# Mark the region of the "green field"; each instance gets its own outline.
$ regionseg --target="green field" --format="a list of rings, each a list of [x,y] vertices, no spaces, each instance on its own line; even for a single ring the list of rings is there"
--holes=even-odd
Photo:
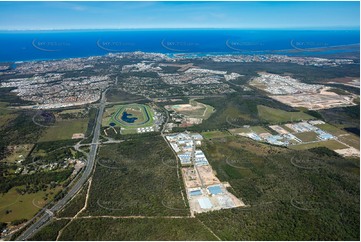
[[[244,133],[250,133],[252,132],[250,128],[237,128],[233,129],[228,129],[229,132],[233,134]]]
[[[153,135],[153,136],[144,137],[136,136],[130,140],[117,144],[104,145],[100,148],[95,171],[90,192],[88,208],[83,212],[88,215],[147,215],[157,216],[166,215],[188,215],[189,211],[181,195],[182,189],[182,180],[177,175],[176,162],[174,155],[162,137]]]
[[[297,133],[293,134],[298,138],[300,139],[304,142],[318,141],[318,137],[316,133],[311,131],[312,132],[307,132]]]
[[[173,105],[172,108],[175,112],[179,113],[191,118],[197,118],[208,119],[212,114],[215,111],[213,107],[194,100],[195,99],[190,99],[188,104],[181,104]],[[187,109],[181,108],[185,106],[189,107]]]
[[[0,117],[0,128],[5,126],[10,122],[15,119],[18,115],[15,113],[3,113],[5,114],[1,114]]]
[[[207,132],[203,132],[201,133],[204,138],[209,139],[217,138],[221,138],[226,137],[231,135],[228,132],[224,131],[209,131]]]
[[[59,115],[63,114],[69,114],[80,113],[84,112],[84,109],[68,109],[67,110],[63,110],[57,114],[61,114]]]
[[[54,125],[54,126],[46,128],[46,129],[42,136],[40,137],[39,142],[51,141],[62,140],[71,139],[73,134],[76,133],[85,133],[87,129],[88,123],[88,119],[79,119],[77,120],[69,120],[57,121]]]
[[[355,148],[356,149],[360,149],[360,138],[358,136],[351,134],[347,135],[346,135],[338,137],[338,138],[340,141],[345,143]]]
[[[330,124],[326,123],[324,124],[314,125],[325,131],[335,136],[344,135],[344,134],[348,134],[349,133],[336,127]]]
[[[26,219],[30,219],[47,203],[44,199],[46,193],[48,193],[48,201],[51,201],[55,194],[60,191],[60,187],[50,190],[49,188],[45,191],[41,191],[34,193],[27,194],[21,195],[16,191],[16,186],[15,188],[10,189],[7,193],[0,195],[0,222],[10,222],[15,220]],[[51,196],[50,192],[54,193]]]
[[[297,145],[289,146],[290,149],[299,150],[304,150],[312,148],[320,147],[324,147],[328,148],[332,150],[348,148],[348,147],[340,143],[335,140],[328,140],[326,141],[322,141],[313,143],[305,144],[301,144]]]
[[[130,104],[128,105],[117,105],[107,108],[104,113],[102,121],[102,126],[105,127],[110,126],[111,123],[113,123],[114,127],[121,127],[123,131],[121,132],[124,134],[137,133],[137,128],[149,127],[154,124],[154,114],[152,110],[148,105],[138,104]],[[124,111],[128,114],[127,118],[136,118],[133,123],[123,120]]]
[[[18,145],[12,146],[13,148],[12,152],[11,152],[2,160],[0,160],[4,162],[8,162],[12,163],[17,161],[24,160],[27,156],[34,146],[34,144],[20,144]]]
[[[285,125],[278,125],[287,131],[291,133],[294,133],[295,131],[289,128]]]
[[[253,126],[249,128],[254,132],[258,134],[265,133],[271,133],[271,131],[270,131],[264,127],[260,126]]]
[[[265,120],[271,123],[280,123],[294,121],[306,120],[315,119],[314,117],[307,114],[303,112],[289,112],[279,109],[269,107],[261,105],[258,105],[257,108],[259,117],[263,120]]]

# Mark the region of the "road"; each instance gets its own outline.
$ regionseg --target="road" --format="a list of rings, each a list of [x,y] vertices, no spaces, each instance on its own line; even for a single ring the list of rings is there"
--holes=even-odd
[[[56,203],[52,208],[46,210],[44,214],[33,224],[18,237],[17,240],[26,240],[30,238],[34,234],[53,217],[55,212],[59,211],[65,204],[69,202],[72,197],[78,192],[88,179],[93,169],[99,143],[99,139],[103,114],[106,103],[106,95],[107,89],[102,94],[96,124],[88,158],[88,161],[82,175],[76,183],[63,198]]]

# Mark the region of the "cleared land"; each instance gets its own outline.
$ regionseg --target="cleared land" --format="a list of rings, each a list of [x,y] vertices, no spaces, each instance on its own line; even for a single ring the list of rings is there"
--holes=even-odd
[[[202,132],[202,136],[207,139],[220,138],[226,137],[231,135],[228,132],[224,131],[209,131],[207,132]]]
[[[360,138],[358,136],[351,134],[347,135],[339,136],[338,139],[342,142],[347,144],[348,145],[352,146],[354,148],[359,150],[360,148]]]
[[[7,193],[0,195],[0,222],[10,222],[15,220],[24,219],[30,219],[47,203],[45,199],[47,193],[49,194],[47,201],[51,201],[56,193],[60,191],[60,187],[50,190],[49,188],[45,191],[41,191],[34,193],[27,194],[21,195],[17,192],[15,187],[10,189]]]
[[[262,119],[272,123],[280,123],[284,122],[306,120],[315,119],[314,117],[302,112],[289,112],[279,109],[277,109],[261,105],[258,105],[257,108],[259,117]]]
[[[270,97],[283,103],[293,107],[303,107],[314,110],[336,107],[343,106],[350,106],[355,105],[353,102],[354,95],[340,95],[331,91],[332,88],[321,85],[308,84],[300,82],[300,81],[289,76],[283,76],[269,73],[259,72],[259,76],[254,78],[249,84],[264,91],[268,92]]]
[[[233,129],[228,129],[229,132],[233,134],[246,133],[248,133],[252,132],[250,128],[237,128]]]
[[[352,106],[356,104],[353,103],[353,97],[351,96],[340,95],[333,92],[329,92],[326,88],[319,93],[315,94],[304,94],[282,95],[275,96],[275,95],[269,96],[272,98],[285,104],[289,105],[293,107],[303,107],[307,108],[311,110],[315,110],[326,109],[336,107]]]
[[[149,215],[153,216],[172,215],[188,215],[189,211],[182,197],[181,179],[177,175],[177,166],[174,154],[161,136],[149,136],[147,137],[136,137],[129,141],[118,144],[105,145],[100,148],[99,154],[91,188],[88,207],[84,214],[89,215],[120,215],[124,216],[135,215]]]
[[[46,129],[46,130],[40,138],[39,141],[40,142],[50,141],[63,140],[71,139],[74,133],[85,133],[87,129],[88,121],[88,119],[80,119],[76,120],[65,120],[59,121],[54,124],[55,125]]]
[[[64,110],[58,113],[59,115],[66,114],[72,114],[83,113],[84,111],[84,109],[66,109],[68,110]]]
[[[184,115],[191,118],[197,118],[208,119],[213,112],[214,112],[214,108],[213,107],[191,99],[188,104],[179,104],[170,106],[170,109],[174,110],[176,112]]]
[[[264,133],[268,133],[272,132],[267,129],[261,126],[253,126],[249,128],[254,132],[258,134]]]
[[[325,131],[335,136],[343,135],[348,134],[349,134],[349,133],[334,126],[330,124],[325,123],[325,124],[314,125]]]
[[[302,140],[303,142],[307,142],[316,141],[318,140],[318,135],[314,132],[303,132],[301,133],[295,133],[294,135],[298,138]]]
[[[348,147],[342,144],[335,140],[326,140],[328,141],[323,141],[312,143],[302,144],[289,146],[290,149],[299,150],[304,150],[319,147],[324,147],[328,148],[332,150],[348,148]]]

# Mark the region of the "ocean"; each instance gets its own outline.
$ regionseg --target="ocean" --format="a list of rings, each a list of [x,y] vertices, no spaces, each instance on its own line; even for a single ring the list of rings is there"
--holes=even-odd
[[[339,51],[349,51],[344,49],[330,48],[336,46],[344,46],[360,44],[360,30],[229,30],[155,30],[111,30],[37,31],[0,31],[0,62],[9,62],[83,57],[104,55],[109,53],[143,51],[169,54],[190,53],[198,55],[221,54],[265,54],[312,55],[314,49],[319,54],[337,53]]]

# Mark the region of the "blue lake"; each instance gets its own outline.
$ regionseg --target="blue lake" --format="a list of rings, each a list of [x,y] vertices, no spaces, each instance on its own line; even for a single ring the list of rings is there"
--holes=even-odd
[[[139,118],[135,117],[131,117],[132,115],[133,114],[128,114],[125,110],[122,115],[121,120],[122,120],[128,123],[133,123]]]

